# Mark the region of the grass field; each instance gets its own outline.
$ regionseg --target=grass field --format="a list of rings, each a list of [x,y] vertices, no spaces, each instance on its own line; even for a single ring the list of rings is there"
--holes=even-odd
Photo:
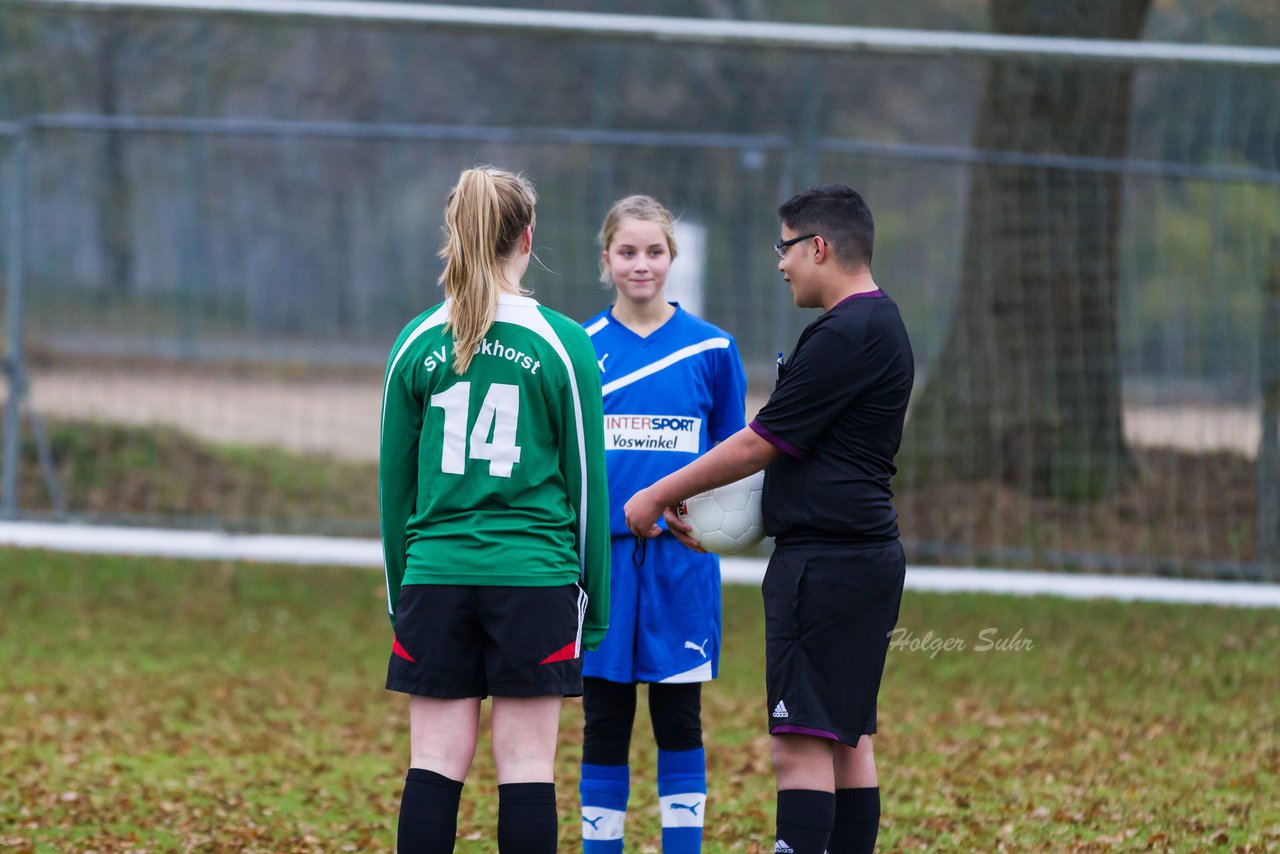
[[[389,641],[379,574],[366,571],[107,558],[0,549],[0,847],[18,851],[211,851],[312,852],[389,850],[407,752],[406,701],[381,689]],[[1280,616],[1274,611],[1002,597],[907,594],[900,623],[904,647],[890,652],[877,740],[884,794],[881,851],[1280,851]],[[725,659],[721,676],[704,694],[711,787],[706,851],[770,852],[773,800],[762,694],[762,628],[757,590],[733,586],[725,592]],[[497,791],[485,743],[464,792],[458,851],[491,852]],[[636,740],[628,851],[659,851],[653,749],[642,733]],[[578,836],[575,766],[579,755],[580,705],[565,705],[558,765],[562,848],[571,851]],[[1021,648],[982,650],[986,636]]]

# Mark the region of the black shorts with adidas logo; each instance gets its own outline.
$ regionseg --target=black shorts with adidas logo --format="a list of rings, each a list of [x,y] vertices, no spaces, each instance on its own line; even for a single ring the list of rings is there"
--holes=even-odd
[[[588,597],[578,584],[544,587],[415,584],[401,587],[396,607],[395,628],[385,688],[409,694],[446,699],[494,696],[526,697],[582,695],[581,631]]]
[[[897,622],[905,575],[905,557],[899,542],[872,545],[830,544],[778,545],[770,560],[762,586],[766,624],[766,673],[768,726],[771,734],[792,733],[827,738],[855,747],[861,735],[876,732],[876,702],[892,630]]]

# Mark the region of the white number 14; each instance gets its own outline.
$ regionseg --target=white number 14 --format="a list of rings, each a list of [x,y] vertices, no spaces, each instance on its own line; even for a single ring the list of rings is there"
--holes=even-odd
[[[432,395],[430,405],[444,409],[444,431],[441,469],[444,473],[463,474],[470,445],[470,459],[490,461],[489,474],[495,477],[511,477],[513,466],[520,461],[521,449],[515,444],[520,401],[518,385],[495,383],[489,387],[468,438],[466,433],[471,387],[471,382],[459,382],[444,392]]]

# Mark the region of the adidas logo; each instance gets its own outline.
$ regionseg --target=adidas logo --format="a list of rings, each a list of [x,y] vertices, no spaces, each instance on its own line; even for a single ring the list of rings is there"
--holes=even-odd
[[[785,718],[789,717],[789,713],[783,701],[780,700],[773,710],[772,715],[773,718]],[[789,851],[792,849],[788,848],[786,849],[776,849],[776,851]]]
[[[774,850],[774,854],[794,854],[794,848],[790,847],[783,839],[777,839]]]

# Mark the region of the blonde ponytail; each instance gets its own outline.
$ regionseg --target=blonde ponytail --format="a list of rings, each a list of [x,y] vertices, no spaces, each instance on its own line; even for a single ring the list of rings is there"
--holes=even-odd
[[[489,166],[479,166],[464,171],[449,196],[445,213],[446,239],[438,254],[446,264],[439,279],[451,304],[448,325],[454,340],[453,369],[458,375],[465,372],[496,316],[502,284],[500,265],[517,247],[525,228],[533,225],[536,196],[530,183],[519,175]]]

